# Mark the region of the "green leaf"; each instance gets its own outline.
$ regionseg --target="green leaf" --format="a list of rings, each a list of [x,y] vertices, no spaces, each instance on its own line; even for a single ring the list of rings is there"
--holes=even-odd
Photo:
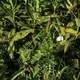
[[[65,28],[64,27],[60,27],[60,33],[63,35],[65,35]]]
[[[66,31],[68,33],[76,35],[77,31],[75,31],[75,30],[71,28],[67,28]]]
[[[29,27],[27,27],[28,25],[21,21],[17,22],[17,25],[22,27],[20,28],[22,29],[32,29]]]
[[[14,80],[18,77],[25,72],[25,69],[21,69],[17,71],[10,77],[13,77],[9,80]]]
[[[21,47],[19,50],[20,58],[22,63],[25,64],[27,60],[28,60],[30,56],[30,51],[32,51],[26,48],[27,47],[23,48]]]
[[[18,12],[21,6],[22,5],[17,5],[14,9],[14,13]]]
[[[67,0],[68,4],[71,6],[73,6],[71,2],[69,1],[71,0]]]
[[[9,32],[8,37],[8,39],[11,39],[15,34],[15,29],[13,29]]]
[[[32,57],[32,63],[33,63],[37,61],[42,57],[43,53],[42,54],[40,50],[35,50],[38,52],[33,56]]]
[[[8,19],[10,22],[14,24],[14,22],[13,17],[9,16],[5,16],[4,18]]]
[[[66,41],[64,47],[64,53],[66,53],[70,45],[70,42],[68,41]]]
[[[56,77],[60,77],[58,78],[60,79],[65,70],[68,69],[68,66],[63,67],[60,71],[59,70],[56,76]]]
[[[44,79],[42,80],[49,80],[49,76],[48,72],[45,72],[44,75]]]
[[[40,71],[39,64],[38,64],[34,67],[33,76],[34,78],[38,73]]]
[[[76,22],[76,24],[79,28],[80,26],[80,19],[78,18],[76,18],[75,20]]]
[[[71,60],[73,61],[73,66],[78,69],[79,69],[79,61],[80,60],[76,59]]]
[[[15,36],[13,38],[14,41],[18,41],[18,40],[22,39],[28,35],[28,34],[33,32],[33,29],[29,29],[31,30],[23,30],[19,32],[17,32]]]
[[[38,13],[39,9],[39,0],[35,0],[36,2],[36,10]]]

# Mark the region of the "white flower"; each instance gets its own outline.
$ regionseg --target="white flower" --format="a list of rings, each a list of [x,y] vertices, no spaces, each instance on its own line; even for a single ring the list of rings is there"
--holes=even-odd
[[[63,35],[62,37],[61,35],[57,37],[56,40],[57,41],[63,41]]]

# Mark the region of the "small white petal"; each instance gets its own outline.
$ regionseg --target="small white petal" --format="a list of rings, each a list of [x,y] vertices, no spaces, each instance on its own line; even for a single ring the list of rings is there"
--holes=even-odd
[[[57,37],[56,41],[63,41],[63,35],[62,37],[61,35]]]

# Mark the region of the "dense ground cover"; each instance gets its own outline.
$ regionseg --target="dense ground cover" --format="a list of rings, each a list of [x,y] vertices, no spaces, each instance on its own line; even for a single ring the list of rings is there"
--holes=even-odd
[[[80,0],[0,0],[0,80],[80,80]]]

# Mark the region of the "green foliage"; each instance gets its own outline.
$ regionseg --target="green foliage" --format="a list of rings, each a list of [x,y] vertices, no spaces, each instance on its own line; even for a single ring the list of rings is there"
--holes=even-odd
[[[78,8],[80,5],[80,0],[0,0],[0,79],[3,80],[80,80],[80,35],[80,8]]]

